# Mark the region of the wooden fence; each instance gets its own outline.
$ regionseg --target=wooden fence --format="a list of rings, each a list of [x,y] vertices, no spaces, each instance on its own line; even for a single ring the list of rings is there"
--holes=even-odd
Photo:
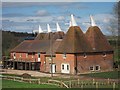
[[[94,79],[90,81],[91,80],[84,80],[84,81],[79,79],[77,80],[64,81],[65,84],[70,88],[113,88],[113,90],[116,88],[118,88],[118,84],[120,84],[118,82],[110,81],[110,79],[109,79],[105,81],[98,81]]]
[[[111,79],[107,79],[107,81],[98,81],[94,79],[90,81],[91,80],[87,81],[89,80],[81,81],[80,79],[76,80],[64,81],[54,80],[50,79],[49,78],[47,82],[43,81],[45,82],[41,81],[41,79],[39,78],[35,79],[29,78],[18,77],[14,76],[0,76],[1,77],[2,77],[2,79],[12,80],[20,82],[34,83],[37,84],[49,84],[56,85],[63,88],[113,88],[113,90],[114,90],[119,87],[118,86],[119,83],[112,81],[109,80]]]
[[[24,82],[38,84],[48,84],[55,85],[59,86],[63,88],[69,88],[66,84],[61,81],[55,80],[51,80],[53,79],[46,81],[48,82],[41,82],[40,78],[34,79],[30,78],[26,78],[13,76],[0,76],[2,79],[11,80],[20,82]]]

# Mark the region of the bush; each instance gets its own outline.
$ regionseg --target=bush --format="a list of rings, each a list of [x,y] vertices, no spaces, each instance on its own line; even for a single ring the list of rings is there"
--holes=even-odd
[[[23,76],[21,77],[26,78],[31,78],[31,75],[27,73],[25,73],[21,75]]]

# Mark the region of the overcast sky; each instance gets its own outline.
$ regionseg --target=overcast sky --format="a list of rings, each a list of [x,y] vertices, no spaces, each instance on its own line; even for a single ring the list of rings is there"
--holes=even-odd
[[[87,30],[90,25],[90,21],[89,16],[90,14],[93,15],[94,19],[96,23],[101,29],[104,34],[110,34],[109,31],[110,30],[105,29],[108,28],[111,18],[115,18],[113,16],[113,8],[115,4],[115,2],[43,2],[45,3],[41,2],[3,2],[2,5],[2,27],[4,30],[20,32],[32,32],[32,30],[38,30],[38,25],[41,25],[41,27],[45,32],[47,29],[46,24],[50,24],[51,29],[54,31],[56,31],[56,22],[58,22],[61,27],[63,31],[67,31],[69,26],[70,16],[70,14],[74,14],[76,22],[80,26],[84,33]]]

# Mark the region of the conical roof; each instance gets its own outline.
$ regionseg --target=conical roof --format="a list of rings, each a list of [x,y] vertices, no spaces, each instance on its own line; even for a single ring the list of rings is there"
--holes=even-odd
[[[85,36],[79,26],[71,26],[68,31],[61,43],[57,50],[56,49],[56,53],[76,53],[91,52],[92,50],[92,49],[89,44]]]
[[[95,26],[92,26],[88,28],[88,31],[87,29],[85,36],[86,34],[86,37],[91,45],[94,51],[97,52],[109,51],[113,51],[113,50],[106,38],[101,31],[99,27]]]
[[[35,40],[43,40],[46,34],[47,33],[39,33],[35,38]]]
[[[36,36],[35,40],[48,40],[52,39],[53,41],[57,39],[63,39],[63,38],[65,35],[66,34],[62,31],[58,31],[60,32],[56,32],[44,33],[40,33]]]

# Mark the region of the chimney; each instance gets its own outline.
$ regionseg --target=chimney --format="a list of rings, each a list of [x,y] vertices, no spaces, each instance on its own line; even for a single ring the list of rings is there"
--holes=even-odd
[[[77,24],[73,15],[72,13],[71,16],[70,26],[77,26]]]
[[[48,33],[52,32],[49,24],[47,24]]]
[[[39,33],[42,33],[43,31],[41,28],[40,24],[39,26]]]
[[[94,20],[92,15],[90,15],[90,18],[91,26],[96,26],[96,24]]]
[[[57,28],[57,32],[62,31],[58,23],[56,23]]]

